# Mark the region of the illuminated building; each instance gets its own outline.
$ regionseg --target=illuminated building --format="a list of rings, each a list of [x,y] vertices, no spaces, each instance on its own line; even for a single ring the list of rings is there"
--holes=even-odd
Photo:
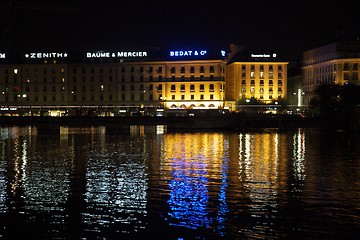
[[[265,103],[271,103],[286,98],[287,92],[287,66],[288,62],[280,61],[275,53],[269,54],[262,54],[246,53],[240,52],[233,57],[227,64],[226,73],[226,98],[228,102],[232,101],[234,105],[240,100],[249,100],[253,98]]]
[[[316,88],[321,84],[330,83],[343,85],[347,83],[359,83],[360,45],[360,41],[349,41],[347,42],[337,42],[322,46],[318,48],[312,49],[304,52],[303,57],[303,65],[302,69],[303,85],[305,93],[305,97],[304,101],[307,105],[314,96]]]
[[[172,50],[167,54],[144,51],[91,52],[83,53],[80,60],[74,60],[71,54],[62,52],[28,53],[24,54],[20,63],[6,63],[6,55],[1,53],[0,66],[0,97],[1,115],[49,115],[53,116],[72,115],[93,115],[110,116],[135,114],[156,115],[162,115],[163,110],[206,109],[221,109],[228,108],[235,111],[236,102],[240,99],[254,97],[266,103],[286,97],[286,62],[277,62],[275,54],[271,55],[272,61],[267,61],[268,55],[252,55],[252,61],[246,62],[226,59],[224,51],[214,54],[206,50]]]

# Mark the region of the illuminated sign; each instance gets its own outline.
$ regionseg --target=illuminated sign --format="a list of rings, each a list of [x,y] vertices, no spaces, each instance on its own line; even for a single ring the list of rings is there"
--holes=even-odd
[[[4,53],[0,53],[0,59],[5,59],[6,58],[6,54]]]
[[[143,51],[128,51],[112,52],[108,52],[98,51],[100,52],[90,53],[92,52],[87,52],[86,55],[87,58],[105,58],[116,57],[123,58],[140,57],[146,57],[148,56],[147,52]]]
[[[35,59],[52,58],[65,58],[69,55],[66,53],[61,53],[51,52],[49,53],[29,53],[25,54],[25,58],[30,59]]]
[[[263,58],[268,58],[272,56],[270,54],[251,54],[251,57],[256,57],[260,58],[258,57]],[[275,57],[277,56],[275,52],[274,54],[273,52],[272,57],[276,58]]]
[[[186,51],[182,51],[178,50],[180,51],[170,51],[169,55],[172,57],[178,57],[195,56],[203,56],[207,54],[207,51],[205,50],[196,50]]]
[[[10,111],[8,110],[13,111],[17,110],[17,108],[15,107],[9,107],[11,108],[7,107],[1,107],[0,110],[3,111]]]

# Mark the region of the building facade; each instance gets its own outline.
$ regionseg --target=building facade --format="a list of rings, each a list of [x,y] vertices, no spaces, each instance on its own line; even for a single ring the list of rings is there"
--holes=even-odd
[[[344,85],[344,84],[351,83],[359,84],[360,75],[359,71],[360,59],[360,41],[350,41],[346,42],[337,42],[306,51],[303,55],[303,65],[302,69],[303,85],[305,96],[304,101],[307,105],[315,95],[316,88],[322,84],[328,83]]]
[[[269,103],[275,100],[286,98],[287,75],[286,62],[271,61],[231,62],[223,54],[216,57],[204,56],[209,55],[206,50],[170,51],[166,58],[151,57],[146,51],[128,52],[106,52],[86,53],[81,61],[67,60],[68,54],[62,53],[33,53],[25,54],[26,61],[19,63],[0,63],[0,85],[1,93],[0,97],[1,115],[49,115],[53,116],[74,115],[91,115],[110,116],[139,114],[144,115],[162,115],[165,110],[206,109],[223,109],[236,110],[236,105],[239,100],[246,98],[255,98],[265,103]]]
[[[287,62],[235,62],[227,65],[226,86],[227,86],[226,95],[228,101],[235,101],[254,98],[259,100],[264,103],[269,103],[286,98],[287,90]]]

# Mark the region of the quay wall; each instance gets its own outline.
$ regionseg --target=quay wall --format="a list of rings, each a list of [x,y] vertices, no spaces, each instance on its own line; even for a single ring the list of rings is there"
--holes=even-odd
[[[44,130],[58,130],[60,126],[77,127],[100,126],[104,126],[109,129],[116,130],[129,130],[131,125],[166,125],[168,130],[178,131],[187,130],[238,130],[252,128],[279,128],[283,129],[290,128],[317,128],[319,124],[315,118],[303,117],[299,115],[273,115],[269,114],[253,115],[246,116],[233,114],[228,115],[210,116],[167,116],[155,117],[145,116],[111,117],[94,117],[72,116],[61,117],[27,116],[0,116],[0,126],[34,126]]]

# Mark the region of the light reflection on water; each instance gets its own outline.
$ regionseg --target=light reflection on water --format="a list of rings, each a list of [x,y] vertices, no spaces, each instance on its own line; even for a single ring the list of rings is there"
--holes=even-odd
[[[103,127],[79,128],[61,128],[60,134],[41,135],[32,127],[0,128],[0,235],[10,238],[20,237],[24,233],[31,237],[50,239],[92,239],[96,238],[111,239],[124,236],[136,239],[147,239],[149,234],[165,239],[222,238],[226,239],[283,238],[331,238],[335,236],[355,236],[360,225],[359,201],[360,182],[359,178],[360,168],[358,143],[356,136],[325,136],[315,131],[300,129],[285,133],[274,129],[259,132],[229,133],[212,132],[196,133],[166,133],[165,127],[153,126],[132,126],[129,133],[110,133]]]

